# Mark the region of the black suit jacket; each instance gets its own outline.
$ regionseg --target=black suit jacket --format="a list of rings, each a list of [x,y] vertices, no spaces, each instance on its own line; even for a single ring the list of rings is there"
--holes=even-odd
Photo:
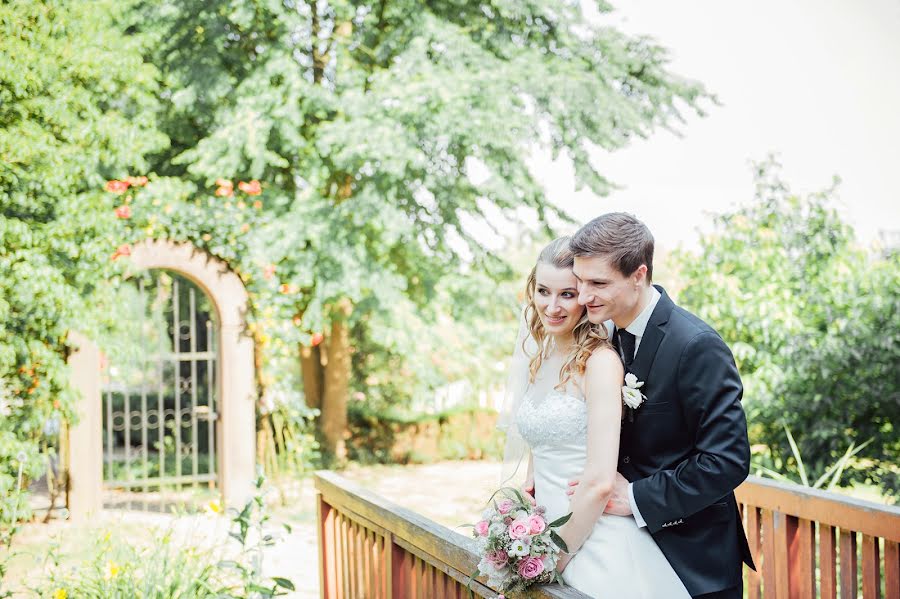
[[[642,381],[646,401],[623,420],[618,469],[632,483],[635,502],[653,537],[692,596],[716,592],[741,583],[741,561],[754,568],[733,490],[746,479],[749,471],[750,454],[746,420],[741,404],[743,388],[732,354],[717,332],[697,317],[674,304],[663,288],[656,286],[661,295],[649,321],[629,371]]]

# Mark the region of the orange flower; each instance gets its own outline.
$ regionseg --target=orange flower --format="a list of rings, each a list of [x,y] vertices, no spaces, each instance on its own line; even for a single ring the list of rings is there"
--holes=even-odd
[[[215,194],[218,197],[228,197],[232,196],[234,192],[233,187],[232,181],[222,178],[216,179],[217,188]]]
[[[105,187],[106,191],[118,194],[124,193],[128,188],[130,184],[128,181],[115,180],[111,180],[107,182]]]
[[[250,226],[248,223],[244,223],[241,227],[240,229],[241,233],[246,233],[250,230]]]
[[[121,244],[112,255],[111,260],[115,260],[123,256],[131,256],[131,246],[128,244]]]
[[[146,186],[148,182],[148,178],[145,176],[130,176],[125,178],[125,182],[126,182],[132,186],[137,187],[141,187]]]
[[[282,294],[291,294],[296,293],[300,290],[296,285],[284,283],[285,284],[280,285],[279,290]]]
[[[265,267],[263,273],[263,278],[266,280],[271,280],[276,272],[276,267],[274,264],[270,264]]]
[[[253,202],[253,207],[258,210],[262,208],[262,201],[258,200],[257,200]]]
[[[120,219],[129,219],[132,215],[131,207],[127,205],[123,205],[116,208],[115,211],[116,216]]]
[[[256,196],[261,194],[261,186],[259,180],[253,180],[248,182],[239,181],[238,188],[245,193],[252,196]]]
[[[315,332],[311,337],[310,343],[313,348],[321,344],[324,340],[324,335],[320,332]]]

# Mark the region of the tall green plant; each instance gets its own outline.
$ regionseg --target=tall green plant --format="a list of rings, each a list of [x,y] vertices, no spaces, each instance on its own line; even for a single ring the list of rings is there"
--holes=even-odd
[[[852,231],[833,208],[837,186],[804,197],[791,192],[774,159],[756,166],[756,195],[752,202],[716,218],[714,231],[702,237],[700,251],[676,254],[685,286],[678,300],[715,326],[733,350],[745,384],[745,405],[749,417],[751,442],[768,446],[773,455],[801,454],[809,479],[818,478],[831,470],[842,484],[857,481],[876,484],[888,495],[900,494],[898,463],[900,443],[896,422],[900,422],[900,379],[897,375],[900,353],[900,296],[894,290],[900,288],[900,253],[895,249],[857,247]],[[798,436],[795,442],[785,431],[785,425]],[[846,458],[848,442],[853,444],[852,455]],[[845,468],[832,470],[833,465],[843,461]]]

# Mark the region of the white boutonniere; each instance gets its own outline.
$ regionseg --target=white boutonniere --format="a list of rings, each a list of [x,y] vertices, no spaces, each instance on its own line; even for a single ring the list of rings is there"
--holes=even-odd
[[[625,374],[625,384],[622,388],[622,395],[624,404],[632,409],[638,408],[646,400],[646,396],[639,390],[645,383],[638,380],[636,376],[632,373]]]

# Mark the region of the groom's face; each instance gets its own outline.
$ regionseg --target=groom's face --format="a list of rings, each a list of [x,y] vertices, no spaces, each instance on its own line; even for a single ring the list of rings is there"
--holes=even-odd
[[[630,276],[626,276],[613,267],[609,260],[600,256],[574,258],[573,272],[578,282],[578,303],[586,307],[589,320],[596,325],[612,319],[618,327],[628,326],[633,319],[640,301],[643,280],[646,267],[643,266]]]

